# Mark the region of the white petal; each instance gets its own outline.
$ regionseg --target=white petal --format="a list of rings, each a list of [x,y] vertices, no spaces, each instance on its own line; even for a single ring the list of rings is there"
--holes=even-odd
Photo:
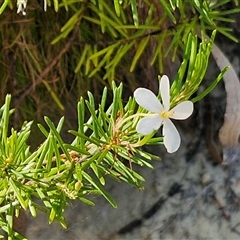
[[[160,113],[163,109],[163,108],[160,102],[156,96],[153,92],[145,88],[139,88],[134,91],[134,96],[136,100],[136,101],[140,106],[149,111],[156,113]]]
[[[166,148],[169,153],[173,153],[173,152],[177,151],[180,145],[181,140],[178,131],[174,125],[169,119],[165,119],[163,125],[163,137],[164,135],[163,141]]]
[[[164,110],[168,111],[170,108],[170,93],[169,78],[165,75],[163,75],[160,81],[160,92],[163,104]]]
[[[182,120],[187,118],[192,114],[193,110],[193,103],[190,101],[185,101],[181,103],[176,106],[172,109],[170,110],[174,112],[174,114],[170,117],[173,119],[177,119]]]
[[[22,5],[20,4],[18,5],[17,14],[21,12],[22,10]]]
[[[162,123],[162,122],[161,118],[157,115],[152,115],[154,116],[148,116],[141,119],[138,123],[136,128],[137,132],[143,135],[147,135],[151,133],[155,130],[159,129]]]

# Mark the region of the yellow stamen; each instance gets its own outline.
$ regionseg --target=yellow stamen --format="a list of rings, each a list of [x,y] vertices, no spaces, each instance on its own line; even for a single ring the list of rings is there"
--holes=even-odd
[[[174,111],[162,111],[160,114],[161,117],[164,118],[170,118],[174,113]]]

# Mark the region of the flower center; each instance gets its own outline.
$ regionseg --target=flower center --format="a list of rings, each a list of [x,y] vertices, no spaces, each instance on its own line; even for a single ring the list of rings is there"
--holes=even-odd
[[[162,111],[160,114],[161,117],[164,118],[170,118],[174,113],[174,111]]]

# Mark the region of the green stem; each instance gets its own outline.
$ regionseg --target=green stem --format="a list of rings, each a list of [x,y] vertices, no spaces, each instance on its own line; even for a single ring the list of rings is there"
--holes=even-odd
[[[116,124],[116,128],[119,129],[124,123],[133,118],[138,117],[143,117],[153,115],[159,115],[156,113],[137,113],[135,114],[130,116],[126,118],[121,120]]]

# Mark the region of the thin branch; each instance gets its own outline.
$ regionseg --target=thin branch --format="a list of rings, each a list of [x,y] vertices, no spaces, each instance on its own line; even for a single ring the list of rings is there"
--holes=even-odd
[[[58,63],[62,56],[62,55],[66,53],[72,44],[76,36],[79,29],[79,20],[77,24],[76,24],[71,36],[70,37],[68,41],[55,58],[50,61],[50,62],[47,66],[33,82],[31,83],[23,90],[15,96],[15,101],[16,101],[18,105],[22,102],[24,98],[34,90],[35,86],[41,84],[44,79],[44,78],[54,66]]]
[[[239,158],[240,154],[239,142],[238,141],[240,134],[240,127],[239,129],[240,121],[240,85],[238,77],[233,67],[227,58],[219,48],[214,44],[212,49],[212,53],[215,60],[220,70],[223,70],[225,66],[230,66],[230,69],[226,73],[223,78],[227,95],[226,99],[227,101],[226,107],[226,111],[224,117],[224,123],[219,132],[219,139],[223,146],[223,164],[228,164],[235,161]]]

